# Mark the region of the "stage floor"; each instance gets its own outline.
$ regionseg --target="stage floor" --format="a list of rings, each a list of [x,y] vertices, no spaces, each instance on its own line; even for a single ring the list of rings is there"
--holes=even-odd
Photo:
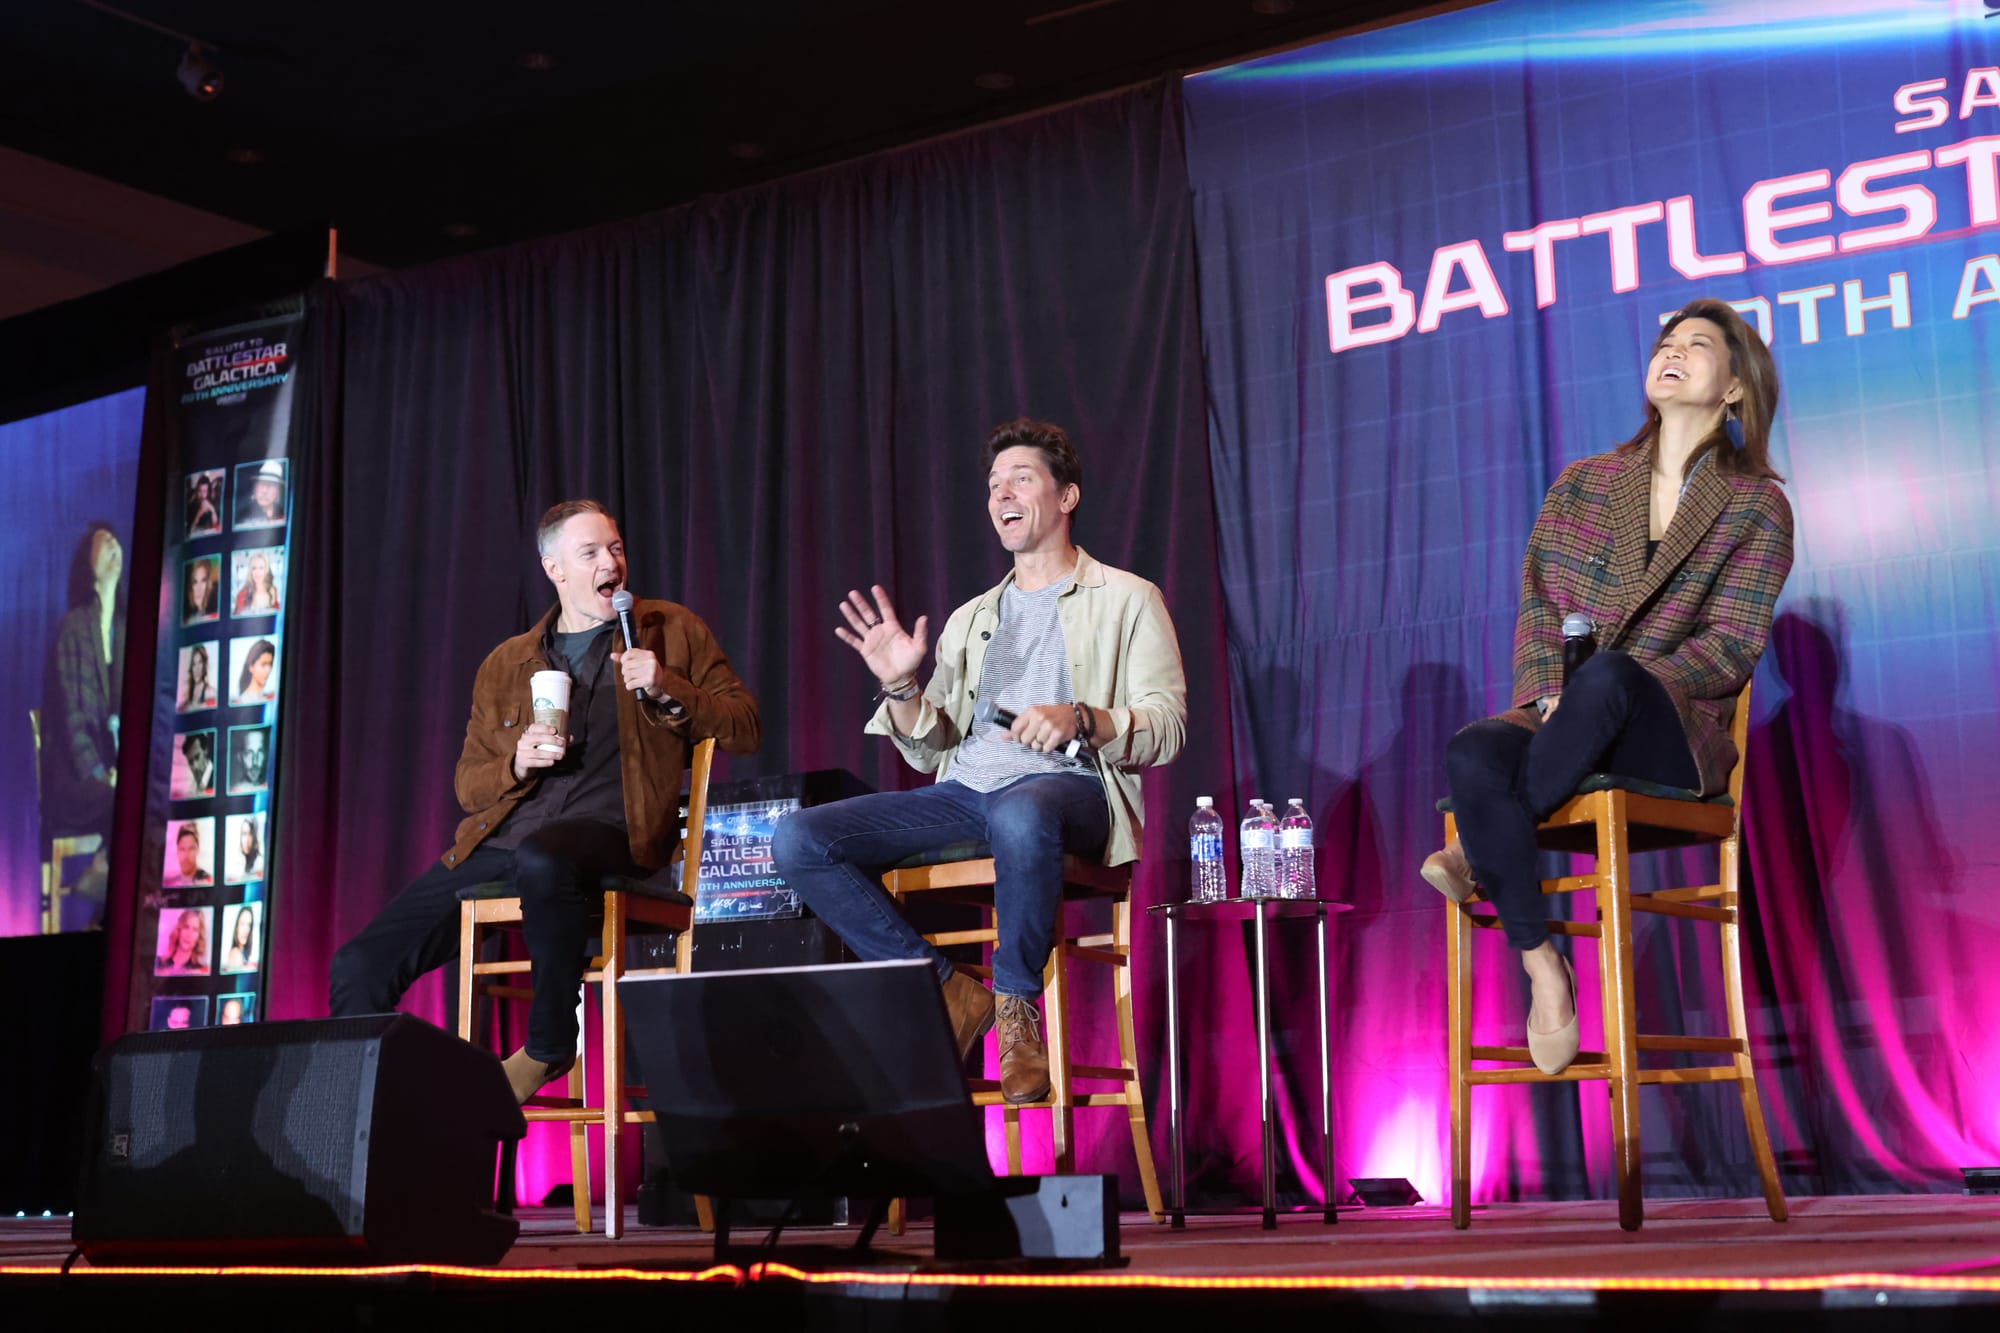
[[[1639,1233],[1621,1232],[1612,1203],[1512,1204],[1477,1208],[1470,1231],[1456,1232],[1440,1208],[1344,1209],[1331,1228],[1314,1213],[1282,1216],[1275,1232],[1262,1231],[1256,1214],[1192,1217],[1179,1232],[1132,1212],[1122,1218],[1123,1267],[1070,1274],[1003,1269],[955,1270],[932,1261],[928,1226],[878,1238],[876,1262],[864,1267],[815,1262],[812,1274],[713,1266],[709,1238],[698,1231],[631,1228],[620,1242],[576,1234],[565,1210],[524,1209],[522,1238],[502,1263],[503,1273],[429,1270],[407,1275],[425,1280],[433,1300],[449,1291],[461,1299],[510,1288],[510,1299],[589,1283],[595,1298],[624,1287],[626,1300],[702,1294],[726,1300],[788,1286],[791,1307],[895,1293],[903,1302],[927,1288],[946,1303],[1004,1295],[1015,1303],[1041,1296],[1184,1300],[1221,1289],[1239,1300],[1261,1291],[1290,1303],[1331,1299],[1390,1315],[1384,1299],[1399,1298],[1401,1313],[1492,1315],[1497,1300],[1519,1315],[1541,1302],[1581,1315],[1642,1314],[1695,1297],[1713,1315],[1720,1299],[1745,1317],[1926,1307],[1926,1319],[1950,1315],[1991,1318],[2000,1304],[2000,1196],[1925,1195],[1793,1199],[1791,1221],[1774,1225],[1755,1199],[1654,1201]],[[48,1296],[57,1284],[77,1292],[167,1280],[177,1285],[216,1280],[202,1273],[88,1277],[85,1263],[66,1281],[54,1275],[71,1248],[65,1219],[0,1220],[0,1280],[14,1297]],[[301,1297],[337,1282],[368,1283],[368,1274],[256,1275]],[[853,1228],[807,1228],[784,1233],[784,1247],[851,1243]],[[734,1238],[754,1245],[763,1231],[744,1228]]]

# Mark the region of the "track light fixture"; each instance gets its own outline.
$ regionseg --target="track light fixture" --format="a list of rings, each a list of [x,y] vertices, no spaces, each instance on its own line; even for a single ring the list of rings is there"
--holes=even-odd
[[[221,91],[224,77],[222,71],[209,60],[209,51],[198,42],[190,41],[181,58],[177,72],[178,81],[188,93],[198,101],[207,102],[215,100]]]
[[[203,102],[215,101],[223,88],[223,73],[215,62],[219,49],[195,36],[132,13],[104,0],[73,0],[77,4],[120,21],[158,34],[182,43],[184,48],[176,73],[178,81],[191,97]]]

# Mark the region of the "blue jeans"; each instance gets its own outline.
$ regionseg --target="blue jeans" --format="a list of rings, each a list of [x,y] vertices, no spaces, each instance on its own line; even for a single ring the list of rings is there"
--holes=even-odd
[[[803,809],[778,821],[773,846],[775,867],[808,906],[865,962],[922,957],[932,962],[941,980],[951,976],[951,963],[907,922],[880,883],[880,873],[904,859],[964,842],[988,842],[996,865],[995,899],[998,940],[993,953],[993,990],[1001,995],[1039,996],[1061,900],[1063,854],[1100,856],[1109,837],[1109,810],[1101,781],[1089,775],[1057,774],[1024,777],[987,794],[948,780],[917,791],[880,793]]]

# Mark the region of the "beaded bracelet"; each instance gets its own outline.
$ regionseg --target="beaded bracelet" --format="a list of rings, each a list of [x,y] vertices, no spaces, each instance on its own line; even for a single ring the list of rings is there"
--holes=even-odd
[[[906,688],[900,691],[893,690],[884,684],[878,691],[878,697],[896,702],[906,702],[916,697],[920,692],[920,688],[916,679],[912,677],[906,681]]]

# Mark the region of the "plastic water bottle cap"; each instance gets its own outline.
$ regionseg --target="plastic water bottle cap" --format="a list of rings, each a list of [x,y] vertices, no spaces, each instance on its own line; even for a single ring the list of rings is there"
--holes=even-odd
[[[1288,803],[1293,804],[1303,805],[1303,797],[1293,797],[1288,799]]]
[[[1213,808],[1213,798],[1209,796],[1198,796],[1196,799],[1197,808]]]

